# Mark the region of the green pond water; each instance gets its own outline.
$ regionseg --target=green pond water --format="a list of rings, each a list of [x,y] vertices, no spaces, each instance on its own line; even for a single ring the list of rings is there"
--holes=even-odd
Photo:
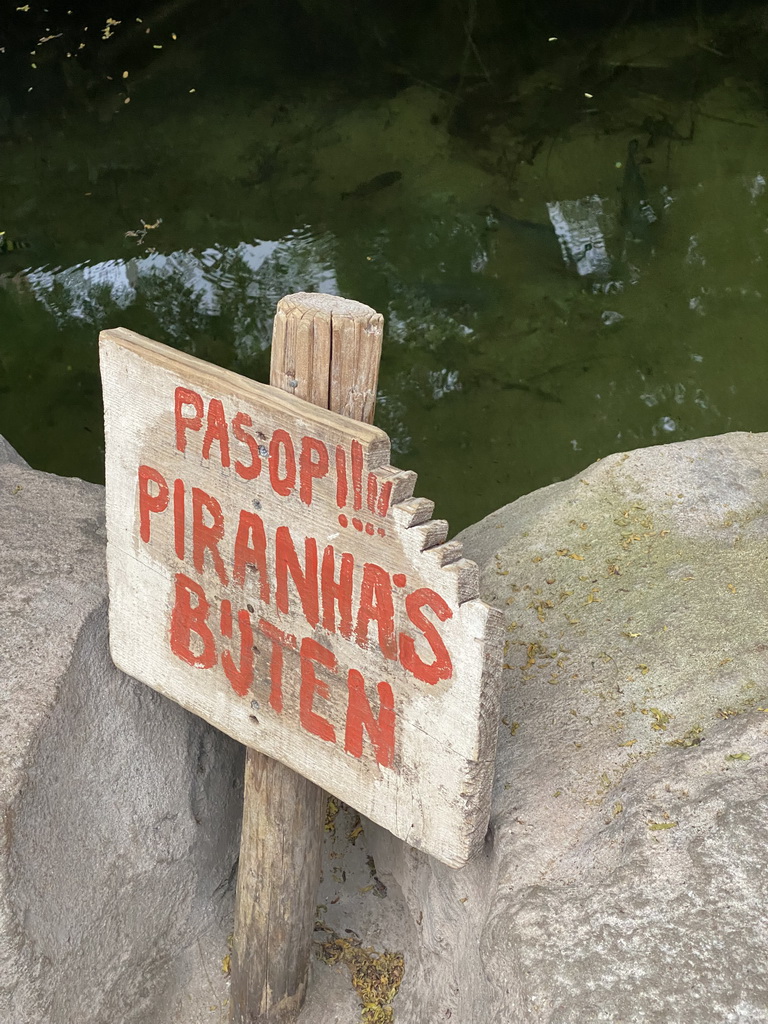
[[[610,452],[735,430],[766,431],[768,283],[768,122],[764,89],[765,26],[747,13],[729,21],[627,24],[616,29],[587,62],[576,58],[586,43],[553,38],[540,67],[503,90],[479,74],[459,93],[405,71],[381,88],[359,90],[328,75],[316,82],[271,65],[255,21],[196,28],[162,23],[152,57],[134,68],[135,45],[99,90],[79,90],[76,76],[65,77],[66,95],[36,90],[46,68],[16,68],[0,92],[0,230],[6,233],[0,260],[0,431],[35,468],[102,481],[103,449],[96,335],[103,327],[124,326],[260,380],[267,380],[271,321],[278,298],[293,291],[329,291],[368,303],[386,316],[377,423],[392,436],[394,464],[419,472],[418,494],[429,496],[454,531],[534,489],[567,477]]]

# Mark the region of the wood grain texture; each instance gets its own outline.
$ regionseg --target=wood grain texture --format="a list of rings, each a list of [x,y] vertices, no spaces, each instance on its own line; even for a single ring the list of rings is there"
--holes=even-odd
[[[293,1024],[306,996],[317,898],[326,803],[325,792],[280,763],[253,750],[246,759],[243,828],[239,863],[230,998],[232,1024]]]
[[[312,403],[358,421],[372,423],[374,414],[383,330],[383,316],[364,304],[338,297],[319,293],[298,293],[282,298],[278,303],[273,335],[270,384]]]
[[[118,665],[250,747],[282,762],[415,846],[456,867],[481,846],[489,814],[495,748],[501,643],[499,614],[479,600],[477,570],[454,541],[445,541],[445,524],[432,519],[433,503],[413,496],[415,474],[391,467],[388,438],[382,431],[243,378],[123,330],[104,332],[101,345],[107,453],[108,560],[112,653]],[[170,649],[169,625],[180,603],[174,582],[181,574],[204,595],[214,657],[210,664],[187,664]],[[242,583],[234,581],[233,561],[237,535],[245,513],[261,518],[266,540],[264,573],[249,564]],[[166,482],[169,499],[164,511],[146,513],[146,540],[141,539],[138,466],[153,466]],[[185,450],[175,440],[174,395],[178,386],[197,393],[206,410],[198,429],[184,428]],[[308,576],[304,602],[283,559],[284,609],[274,586],[278,532],[292,536],[296,563]],[[254,652],[245,694],[238,693],[224,666],[248,657],[232,625],[241,614],[252,624]],[[214,499],[222,517],[219,571],[210,548],[192,535],[214,529],[210,512],[198,508],[199,530],[192,530],[191,494]],[[382,717],[381,685],[391,687],[396,721],[391,761],[375,744],[367,725]],[[311,502],[302,501],[298,479],[306,444],[326,446],[327,472],[313,480]],[[332,588],[321,583],[323,557],[331,548],[334,580],[339,582],[343,555],[352,567],[347,627]],[[250,461],[248,447],[233,433],[237,416],[245,416],[264,456],[258,477],[239,479],[234,466]],[[423,665],[436,661],[436,643],[427,642],[427,620],[446,649],[450,672],[427,679],[407,667],[409,651]],[[350,714],[355,710],[354,672],[363,676],[367,727],[350,731]],[[296,482],[280,494],[269,481],[286,479],[285,444],[273,445],[282,436],[295,448]],[[206,443],[208,415],[217,402],[227,427],[227,460],[214,430]],[[284,673],[280,708],[275,706],[274,657],[281,659]],[[412,609],[426,591],[437,596],[444,620],[428,606]],[[306,651],[325,650],[331,666],[309,660]],[[178,482],[183,493],[182,514],[176,517],[173,504]],[[268,636],[273,625],[289,638],[280,646]],[[340,479],[346,474],[346,500],[338,505]],[[385,488],[392,488],[386,509],[376,504]]]
[[[249,747],[246,757],[243,826],[239,860],[231,991],[231,1024],[287,1024],[294,1021],[303,1003],[308,983],[327,800],[325,791],[270,757]],[[360,363],[350,358],[343,344],[334,342],[334,333],[342,333],[347,344],[366,329],[373,311],[356,303],[323,295],[293,295],[280,300],[273,330],[270,384],[312,404],[338,412],[345,381],[352,396],[365,396],[368,400],[342,403],[367,422],[372,422],[379,360]]]

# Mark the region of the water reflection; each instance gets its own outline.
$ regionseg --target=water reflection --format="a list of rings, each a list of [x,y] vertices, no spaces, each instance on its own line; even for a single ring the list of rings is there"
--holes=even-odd
[[[243,242],[233,247],[210,247],[201,252],[179,251],[166,254],[152,251],[145,255],[57,269],[33,269],[13,278],[17,287],[29,290],[62,330],[72,320],[100,328],[140,300],[166,334],[177,344],[188,344],[194,349],[195,336],[210,318],[226,316],[233,326],[238,354],[244,356],[266,349],[271,339],[271,320],[277,300],[285,294],[298,290],[339,292],[332,260],[334,245],[331,235],[319,236],[301,229],[278,241]]]
[[[550,219],[561,246],[565,263],[573,265],[580,276],[594,275],[606,278],[611,272],[613,264],[609,254],[605,237],[605,201],[596,195],[579,200],[565,200],[550,202],[547,206]]]
[[[346,294],[379,309],[387,319],[377,420],[391,434],[398,463],[421,473],[421,486],[455,528],[536,487],[572,475],[593,459],[612,451],[731,430],[768,428],[762,382],[768,373],[768,350],[764,344],[768,153],[759,53],[745,64],[725,25],[713,52],[701,48],[683,23],[632,24],[632,16],[585,62],[581,45],[551,44],[552,59],[499,96],[483,86],[457,97],[420,75],[364,97],[331,84],[271,82],[262,91],[211,52],[211,77],[202,72],[209,38],[204,32],[188,50],[181,35],[171,55],[195,70],[195,81],[130,74],[131,102],[106,122],[72,111],[63,131],[29,119],[0,133],[5,175],[0,230],[34,243],[38,268],[22,271],[29,253],[0,253],[0,428],[41,468],[98,476],[99,411],[95,345],[96,329],[120,323],[237,371],[265,380],[274,305],[284,293],[312,289]],[[236,47],[252,74],[255,39],[244,35]]]

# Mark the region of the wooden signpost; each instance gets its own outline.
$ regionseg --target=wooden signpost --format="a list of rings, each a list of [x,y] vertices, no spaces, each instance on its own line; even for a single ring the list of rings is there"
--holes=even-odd
[[[105,412],[110,644],[116,665],[248,746],[232,980],[232,1020],[237,1024],[279,1024],[296,1019],[306,988],[327,790],[410,844],[453,866],[461,866],[482,845],[489,817],[498,715],[500,615],[479,600],[477,571],[456,542],[446,542],[447,523],[431,519],[433,502],[413,496],[415,474],[391,467],[389,438],[372,424],[383,319],[367,306],[330,296],[303,293],[281,299],[276,314],[269,388],[122,329],[101,333],[101,357]]]

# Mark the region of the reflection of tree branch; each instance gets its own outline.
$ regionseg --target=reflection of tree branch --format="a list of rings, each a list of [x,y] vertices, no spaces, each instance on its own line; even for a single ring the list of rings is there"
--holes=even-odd
[[[490,75],[486,69],[472,35],[477,17],[477,0],[469,0],[463,24],[466,40],[459,73],[459,78],[453,99],[457,103],[461,95],[467,74],[467,70],[470,54],[473,54],[487,82],[491,81]]]
[[[699,116],[718,121],[744,127],[757,128],[762,127],[752,123],[739,121],[729,118],[707,113],[699,108],[698,112]]]
[[[526,379],[530,382],[538,381],[560,372],[570,370],[578,366],[588,370],[590,368],[584,365],[588,362],[586,358],[576,358],[549,367],[533,375],[529,375]],[[589,362],[593,363],[605,358],[604,356],[589,356]]]
[[[476,60],[486,80],[490,83],[491,79],[490,74],[484,64],[472,34],[474,29],[477,16],[477,0],[469,0],[467,11],[467,16],[464,22],[464,26],[466,37],[466,43],[460,74],[459,89],[466,75],[466,67],[470,50],[474,55]]]
[[[524,392],[542,400],[553,403],[562,404],[563,399],[553,392],[534,384],[529,380],[519,379],[515,381],[501,378],[486,372],[469,375],[461,375],[461,389],[466,391],[476,387],[487,389],[489,385],[500,390],[512,390]]]
[[[391,71],[406,78],[413,83],[434,91],[452,100],[454,99],[454,94],[447,90],[433,83],[418,77],[412,73],[409,69],[401,65],[391,64],[389,63],[384,65],[384,69]]]
[[[623,27],[627,23],[634,13],[637,6],[638,0],[629,0],[629,1],[620,17],[611,28],[609,32],[615,32]]]

